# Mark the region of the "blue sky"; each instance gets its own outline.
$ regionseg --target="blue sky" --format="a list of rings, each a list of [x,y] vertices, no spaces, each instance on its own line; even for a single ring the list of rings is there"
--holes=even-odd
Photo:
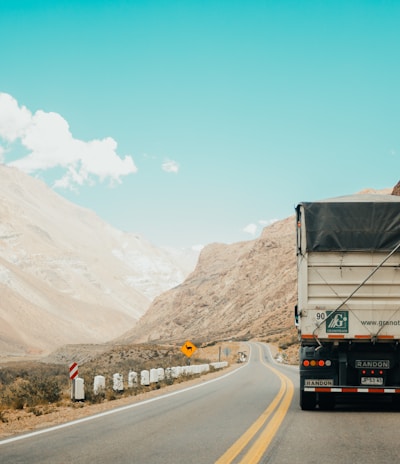
[[[0,162],[15,166],[47,182],[57,192],[77,204],[91,209],[118,229],[141,234],[156,245],[182,247],[215,242],[230,243],[257,237],[266,223],[292,215],[297,203],[358,192],[365,188],[383,189],[394,186],[400,180],[400,1],[383,1],[197,0],[69,1],[0,0],[0,41],[2,45],[0,81]]]

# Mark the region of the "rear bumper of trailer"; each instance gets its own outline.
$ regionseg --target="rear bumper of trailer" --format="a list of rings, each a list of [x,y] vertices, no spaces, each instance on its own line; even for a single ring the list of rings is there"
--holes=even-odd
[[[317,393],[351,393],[372,394],[400,394],[400,386],[396,387],[377,387],[341,386],[334,386],[332,387],[304,387],[304,392]]]

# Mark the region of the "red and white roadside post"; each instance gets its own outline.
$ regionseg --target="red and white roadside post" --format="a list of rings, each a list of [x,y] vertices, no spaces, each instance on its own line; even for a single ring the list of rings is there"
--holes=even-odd
[[[84,388],[84,380],[78,377],[78,365],[75,361],[69,365],[69,373],[72,384],[71,385],[71,399],[74,401],[81,401],[85,399]]]

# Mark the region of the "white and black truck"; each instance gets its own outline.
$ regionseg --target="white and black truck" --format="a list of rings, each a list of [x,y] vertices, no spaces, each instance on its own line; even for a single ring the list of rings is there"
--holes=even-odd
[[[400,197],[392,195],[370,194],[358,194],[321,201],[299,203],[296,208],[297,238],[298,300],[295,310],[295,318],[301,342],[300,353],[300,405],[303,410],[332,408],[341,399],[352,399],[366,395],[376,399],[380,395],[398,408],[400,401]]]

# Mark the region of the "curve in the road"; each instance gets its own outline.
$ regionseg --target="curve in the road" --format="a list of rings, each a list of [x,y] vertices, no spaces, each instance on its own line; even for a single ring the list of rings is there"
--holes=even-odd
[[[259,353],[261,361],[266,367],[279,377],[281,384],[280,388],[274,399],[262,414],[234,444],[217,460],[215,464],[230,464],[241,453],[242,453],[252,440],[255,440],[250,447],[239,464],[254,464],[258,463],[264,454],[278,430],[290,406],[294,392],[294,387],[293,383],[289,378],[273,367],[265,362],[262,355],[261,346],[258,344]]]

